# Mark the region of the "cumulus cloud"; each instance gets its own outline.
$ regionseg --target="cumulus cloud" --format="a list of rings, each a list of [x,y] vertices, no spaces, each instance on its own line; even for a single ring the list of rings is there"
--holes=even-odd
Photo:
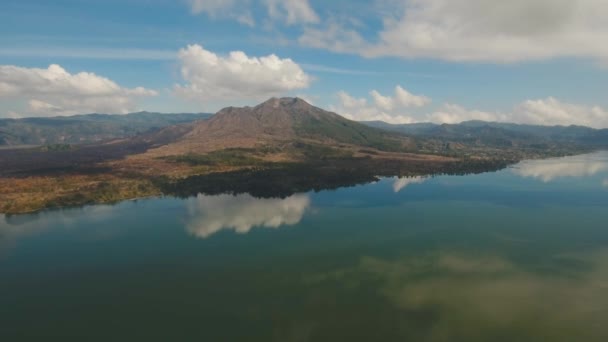
[[[424,183],[427,179],[427,178],[419,176],[415,176],[417,177],[407,177],[397,178],[393,184],[393,191],[396,193],[400,192],[403,189],[409,185],[414,184],[419,184]]]
[[[395,88],[393,96],[387,95],[383,95],[376,90],[369,91],[372,102],[365,98],[356,98],[344,91],[340,91],[337,95],[339,104],[330,106],[331,110],[339,113],[352,120],[365,121],[371,121],[378,120],[393,123],[411,123],[416,120],[403,112],[408,108],[417,107],[421,107],[431,103],[431,99],[422,95],[415,95],[398,85]]]
[[[187,225],[187,230],[197,237],[206,238],[224,229],[231,230],[243,234],[247,233],[254,227],[277,228],[286,225],[294,225],[299,222],[310,205],[310,198],[306,195],[296,195],[283,199],[257,199],[248,194],[235,196],[229,195],[210,196],[200,195],[196,198],[189,200],[188,207],[189,217]]]
[[[34,68],[27,68],[9,65],[0,65],[0,98],[5,97],[16,99],[25,99],[28,104],[28,114],[40,116],[49,115],[69,115],[95,112],[100,113],[118,113],[122,114],[136,109],[135,102],[138,98],[158,95],[156,91],[141,87],[133,88],[123,88],[110,79],[87,72],[82,72],[71,74],[59,65],[53,64],[46,69]]]
[[[288,91],[306,88],[310,85],[312,78],[302,70],[298,64],[287,58],[283,59],[273,54],[262,57],[250,57],[241,51],[234,51],[226,56],[221,56],[205,49],[199,45],[191,45],[179,51],[179,62],[181,66],[181,75],[187,83],[173,87],[175,94],[184,98],[203,101],[219,99],[228,99],[232,100],[253,98],[258,99],[281,94]]]
[[[503,113],[497,112],[488,112],[477,110],[469,110],[461,106],[453,104],[445,104],[438,110],[430,114],[426,117],[427,121],[438,123],[458,123],[470,120],[480,120],[494,122],[509,122],[523,124],[546,125],[579,125],[597,128],[604,128],[608,127],[608,111],[598,106],[587,106],[563,102],[553,97],[549,97],[545,99],[527,100],[516,106],[512,111]]]
[[[431,103],[431,99],[423,95],[415,95],[398,85],[394,91],[394,95],[384,95],[375,90],[369,92],[370,98],[354,97],[344,91],[337,92],[338,103],[329,106],[330,110],[334,111],[350,119],[358,121],[372,121],[377,120],[395,124],[402,124],[424,122],[455,124],[472,120],[478,120],[490,122],[505,122],[522,124],[545,125],[578,125],[596,128],[608,128],[608,111],[598,106],[588,106],[563,102],[551,96],[545,99],[527,100],[515,106],[511,111],[495,112],[472,109],[468,109],[458,104],[446,103],[435,109],[424,114],[417,114],[407,113],[412,109],[426,106]]]
[[[517,107],[514,113],[514,120],[528,123],[537,124],[569,125],[574,124],[600,128],[604,127],[608,127],[608,111],[605,110],[598,106],[584,106],[562,102],[552,97],[542,100],[530,100],[526,101]]]
[[[471,120],[479,120],[492,122],[505,121],[509,120],[504,114],[487,112],[476,110],[469,110],[459,105],[453,104],[444,104],[440,109],[426,116],[427,121],[435,123],[441,123],[454,124]]]
[[[316,27],[305,31],[300,42],[308,46],[330,49],[334,51],[357,53],[366,57],[393,56],[408,58],[426,57],[454,61],[510,62],[547,59],[557,57],[587,57],[604,61],[608,60],[608,46],[602,43],[608,35],[608,3],[603,0],[517,0],[500,2],[483,0],[398,0],[389,2],[393,9],[378,14],[384,24],[383,28],[377,32],[375,40],[364,40],[356,29],[345,25],[335,26],[325,35]],[[349,38],[340,44],[333,43],[337,37]]]
[[[524,161],[512,168],[512,172],[518,176],[538,179],[546,183],[561,178],[569,177],[580,178],[589,177],[604,172],[608,172],[608,161],[602,158],[589,158],[589,156],[576,156],[570,157],[541,160]]]

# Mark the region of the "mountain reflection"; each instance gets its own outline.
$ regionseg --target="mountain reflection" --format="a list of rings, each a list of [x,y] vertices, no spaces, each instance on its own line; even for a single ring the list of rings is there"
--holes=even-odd
[[[228,195],[208,196],[202,195],[189,199],[187,205],[189,216],[187,224],[187,230],[194,235],[201,238],[206,238],[224,229],[233,230],[238,233],[247,233],[254,227],[277,228],[286,225],[294,225],[299,222],[310,205],[309,195],[299,194],[282,199],[272,199],[256,198],[248,194],[240,195]]]
[[[516,165],[512,170],[513,173],[522,177],[535,178],[547,183],[559,178],[570,177],[582,178],[591,176],[608,171],[608,153],[602,152],[593,154],[553,159],[524,161]]]
[[[418,176],[416,177],[409,177],[397,178],[393,184],[393,191],[396,193],[400,192],[400,191],[406,187],[411,184],[420,184],[426,181],[427,179],[426,177],[422,177]]]

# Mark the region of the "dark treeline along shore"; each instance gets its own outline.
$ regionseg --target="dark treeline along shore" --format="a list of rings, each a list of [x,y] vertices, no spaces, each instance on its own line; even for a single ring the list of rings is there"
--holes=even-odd
[[[354,186],[378,181],[383,177],[411,177],[423,175],[433,176],[440,175],[460,175],[475,174],[500,170],[508,166],[510,162],[498,160],[457,161],[446,163],[412,162],[405,162],[392,160],[376,160],[367,158],[363,160],[351,159],[332,160],[326,163],[286,164],[270,168],[249,169],[195,176],[176,180],[165,177],[157,178],[155,182],[164,194],[184,198],[202,194],[208,195],[229,194],[235,195],[245,193],[260,198],[283,198],[299,193],[312,191],[316,192]]]

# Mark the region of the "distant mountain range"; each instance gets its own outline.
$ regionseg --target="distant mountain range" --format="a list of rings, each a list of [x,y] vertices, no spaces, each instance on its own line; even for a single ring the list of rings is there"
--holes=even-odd
[[[145,112],[140,112],[123,115],[97,114],[90,114],[60,117],[11,119],[0,119],[0,146],[71,144],[87,144],[128,137],[160,129],[168,126],[208,119],[212,114],[201,113],[195,114],[180,113],[176,114],[168,114]]]
[[[0,146],[72,144],[88,144],[131,137],[146,133],[150,133],[175,125],[202,122],[192,125],[192,131],[182,138],[191,145],[197,139],[204,147],[198,146],[206,151],[211,146],[236,147],[251,146],[263,139],[286,140],[300,138],[327,140],[389,150],[394,150],[403,144],[412,146],[412,140],[402,140],[406,136],[421,141],[458,144],[502,148],[544,148],[557,144],[567,144],[593,148],[604,148],[608,146],[608,129],[597,129],[581,126],[546,126],[477,121],[469,121],[458,124],[435,124],[431,123],[391,124],[381,121],[355,122],[313,106],[298,98],[270,99],[258,106],[240,108],[230,107],[223,109],[215,115],[207,113],[182,113],[172,114],[140,112],[123,115],[111,114],[87,114],[63,117],[8,119],[0,119]],[[314,115],[301,115],[309,111]],[[400,133],[395,135],[387,132]]]
[[[565,127],[548,127],[471,121],[455,125],[420,124],[406,125],[393,125],[382,122],[357,122],[314,106],[298,98],[273,98],[253,107],[227,107],[214,114],[166,114],[141,112],[124,115],[107,115],[95,114],[52,118],[4,119],[0,123],[0,158],[0,213],[23,213],[47,208],[96,203],[110,203],[128,198],[167,194],[187,196],[200,192],[219,193],[249,192],[257,194],[286,196],[296,191],[306,191],[375,180],[377,176],[417,176],[443,173],[458,174],[496,170],[520,160],[581,153],[608,147],[608,131],[575,126]],[[9,148],[22,144],[22,149]]]
[[[440,124],[426,123],[404,124],[391,124],[381,121],[368,121],[363,123],[369,126],[399,133],[418,138],[439,140],[443,142],[460,143],[475,146],[481,146],[501,148],[509,147],[522,148],[545,148],[552,145],[559,144],[573,145],[591,148],[603,148],[608,147],[608,129],[597,129],[581,126],[547,126],[492,122],[476,121],[468,121],[457,124]]]

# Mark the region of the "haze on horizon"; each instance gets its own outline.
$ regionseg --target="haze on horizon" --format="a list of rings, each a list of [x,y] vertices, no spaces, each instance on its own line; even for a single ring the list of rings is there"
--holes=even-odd
[[[230,105],[254,105],[272,96],[295,96],[354,120],[380,120],[392,123],[433,122],[444,123],[478,120],[550,125],[582,125],[598,128],[608,128],[608,49],[603,42],[608,41],[608,3],[600,0],[515,0],[510,2],[475,0],[376,0],[372,1],[268,0],[183,0],[29,1],[5,0],[0,17],[0,118],[37,117],[91,113],[126,113],[141,110],[168,112],[213,112]]]

